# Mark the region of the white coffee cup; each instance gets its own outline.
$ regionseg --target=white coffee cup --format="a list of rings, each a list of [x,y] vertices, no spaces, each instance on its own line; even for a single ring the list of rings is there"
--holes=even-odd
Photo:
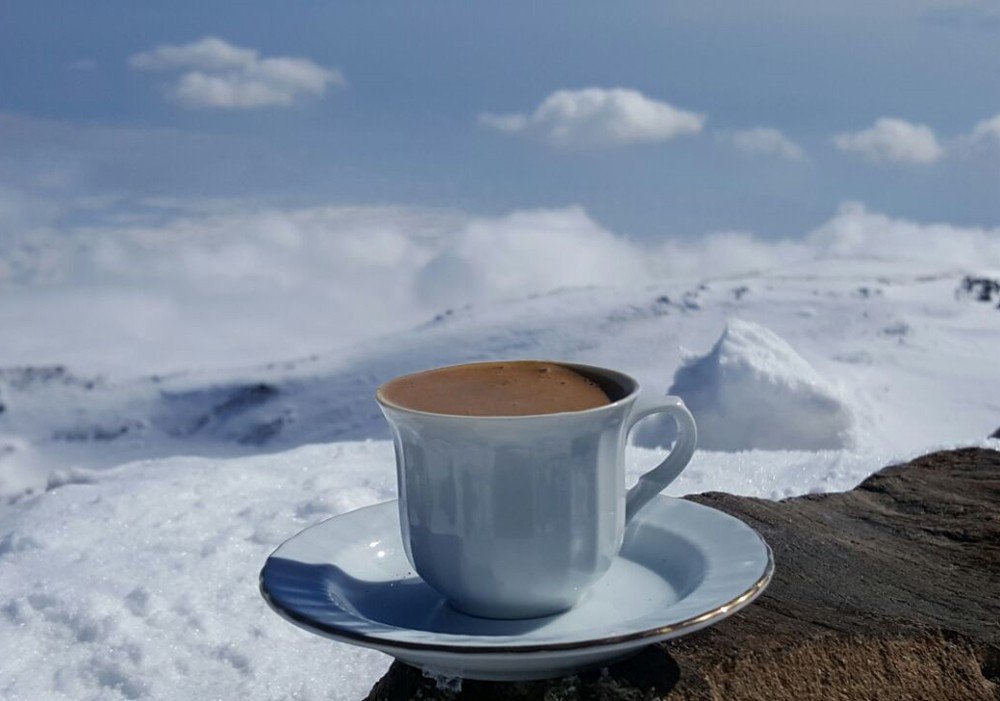
[[[381,386],[375,395],[392,429],[396,454],[401,528],[406,555],[419,576],[448,599],[455,608],[472,615],[494,618],[528,618],[554,614],[573,606],[608,569],[622,544],[626,525],[642,507],[678,476],[690,460],[696,445],[696,424],[679,397],[640,397],[639,383],[626,374],[607,369],[570,363],[557,363],[596,381],[613,401],[609,404],[585,410],[511,417],[445,415],[410,409],[388,401]],[[641,419],[655,413],[668,413],[677,423],[678,435],[670,455],[625,492],[624,451],[629,430]]]

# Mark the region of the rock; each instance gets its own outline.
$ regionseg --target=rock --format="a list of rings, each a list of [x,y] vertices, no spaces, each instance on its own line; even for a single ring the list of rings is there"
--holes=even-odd
[[[988,303],[992,302],[995,296],[998,301],[998,308],[1000,308],[1000,281],[984,277],[965,276],[960,286],[960,293],[972,297],[978,301]]]
[[[806,701],[810,699],[961,700],[1000,700],[1000,451],[972,448],[931,454],[877,473],[850,492],[799,497],[779,502],[713,493],[690,498],[740,517],[760,531],[774,549],[777,567],[773,582],[759,600],[730,619],[695,635],[655,646],[607,670],[564,679],[514,684],[464,681],[460,693],[440,691],[417,670],[396,662],[371,691],[369,700],[416,699],[554,701],[561,699],[633,701],[664,698],[674,701]]]
[[[1000,439],[1000,427],[998,427],[990,436],[990,438],[995,438]]]

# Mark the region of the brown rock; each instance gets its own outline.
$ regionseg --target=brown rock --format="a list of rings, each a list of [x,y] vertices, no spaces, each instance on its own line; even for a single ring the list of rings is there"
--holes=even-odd
[[[634,701],[665,698],[674,701],[788,701],[865,699],[921,701],[1000,700],[1000,452],[978,448],[934,453],[878,472],[850,492],[800,497],[778,502],[712,493],[690,498],[740,517],[760,531],[775,551],[777,570],[771,585],[758,601],[724,623],[689,637],[652,647],[608,670],[565,679],[513,684],[464,681],[460,693],[440,691],[418,671],[396,662],[370,693],[369,700],[425,699]]]

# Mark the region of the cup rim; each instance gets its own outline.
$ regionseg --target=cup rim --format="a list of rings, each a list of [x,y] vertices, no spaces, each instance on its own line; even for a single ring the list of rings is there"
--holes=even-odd
[[[457,420],[480,421],[510,421],[551,417],[576,416],[610,411],[634,400],[640,391],[640,384],[636,379],[626,373],[601,366],[546,359],[520,358],[477,361],[445,365],[396,376],[382,383],[376,388],[375,395],[376,402],[384,408],[416,415]],[[499,362],[539,362],[553,364],[575,370],[581,370],[603,375],[622,381],[625,386],[631,386],[630,391],[622,397],[608,404],[586,409],[523,415],[469,415],[432,412],[410,408],[387,400],[382,393],[386,385],[396,380],[431,371],[465,366],[491,364]]]

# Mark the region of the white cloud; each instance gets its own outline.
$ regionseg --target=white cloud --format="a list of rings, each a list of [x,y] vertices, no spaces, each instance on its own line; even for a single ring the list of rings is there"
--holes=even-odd
[[[478,120],[483,125],[509,133],[522,132],[534,135],[557,147],[566,148],[608,147],[639,143],[659,142],[702,131],[705,120],[703,115],[679,109],[661,101],[652,99],[635,90],[619,88],[610,89],[588,88],[580,90],[559,90],[550,95],[530,114],[480,114]]]
[[[945,155],[945,150],[940,144],[931,128],[925,125],[914,124],[900,119],[883,117],[877,120],[872,127],[858,132],[837,134],[834,138],[834,143],[838,149],[858,153],[875,162],[896,162],[914,164],[927,164],[937,161]]]
[[[764,239],[743,231],[710,232],[696,238],[641,242],[617,234],[596,223],[582,207],[518,210],[500,217],[477,217],[458,212],[415,208],[328,206],[285,208],[244,201],[144,201],[131,217],[122,215],[119,202],[92,203],[93,218],[101,221],[101,207],[110,208],[100,225],[58,227],[58,207],[20,191],[0,189],[0,260],[9,260],[19,251],[19,274],[0,278],[0,286],[31,287],[101,281],[132,284],[147,283],[208,295],[259,291],[276,292],[304,287],[327,298],[355,299],[364,316],[382,317],[362,308],[369,305],[413,309],[410,303],[427,304],[426,314],[440,306],[519,296],[565,287],[601,285],[618,280],[641,282],[665,276],[713,276],[760,270],[804,261],[840,258],[907,261],[952,266],[1000,266],[1000,229],[916,222],[870,211],[863,204],[847,202],[824,224],[794,239]]]
[[[968,227],[942,223],[922,223],[873,212],[861,203],[847,202],[840,206],[834,216],[802,237],[776,240],[761,238],[746,232],[713,232],[694,240],[671,240],[657,248],[664,263],[655,267],[655,275],[683,274],[692,270],[707,271],[706,275],[725,275],[758,270],[767,270],[819,261],[828,266],[835,260],[904,262],[911,265],[913,270],[963,270],[1000,267],[1000,228]]]
[[[1000,146],[1000,113],[990,118],[979,122],[974,128],[971,134],[971,138],[974,142],[987,143],[991,143]]]
[[[501,218],[473,218],[448,239],[447,243],[419,272],[416,278],[417,296],[429,305],[451,306],[462,300],[471,301],[512,297],[559,288],[588,286],[609,281],[643,279],[648,271],[641,248],[601,227],[580,206],[560,209],[517,211]]]
[[[259,60],[258,52],[252,49],[247,49],[235,46],[217,37],[206,37],[198,41],[183,45],[160,45],[151,50],[133,55],[127,61],[132,68],[143,70],[164,70],[178,68],[195,68],[205,70],[215,70],[236,69],[253,64]]]
[[[306,59],[286,57],[261,58],[258,51],[233,45],[217,37],[206,37],[198,41],[183,45],[162,45],[130,57],[128,62],[132,69],[150,71],[184,71],[168,89],[168,96],[189,108],[244,109],[271,106],[290,106],[304,98],[322,96],[328,87],[343,87],[347,83],[339,70],[320,66]]]
[[[809,233],[805,242],[809,249],[811,257],[818,259],[843,258],[890,261],[906,261],[945,268],[968,269],[982,267],[1000,267],[1000,228],[966,227],[943,223],[922,223],[870,211],[861,203],[844,203],[833,218]]]
[[[723,135],[723,139],[727,141],[740,151],[752,155],[765,155],[774,156],[791,161],[803,161],[806,157],[805,153],[799,145],[785,136],[777,129],[761,127],[744,130],[736,131]]]
[[[989,118],[980,121],[968,132],[957,136],[949,142],[949,151],[952,155],[966,159],[988,158],[992,161],[1000,152],[1000,113]]]

